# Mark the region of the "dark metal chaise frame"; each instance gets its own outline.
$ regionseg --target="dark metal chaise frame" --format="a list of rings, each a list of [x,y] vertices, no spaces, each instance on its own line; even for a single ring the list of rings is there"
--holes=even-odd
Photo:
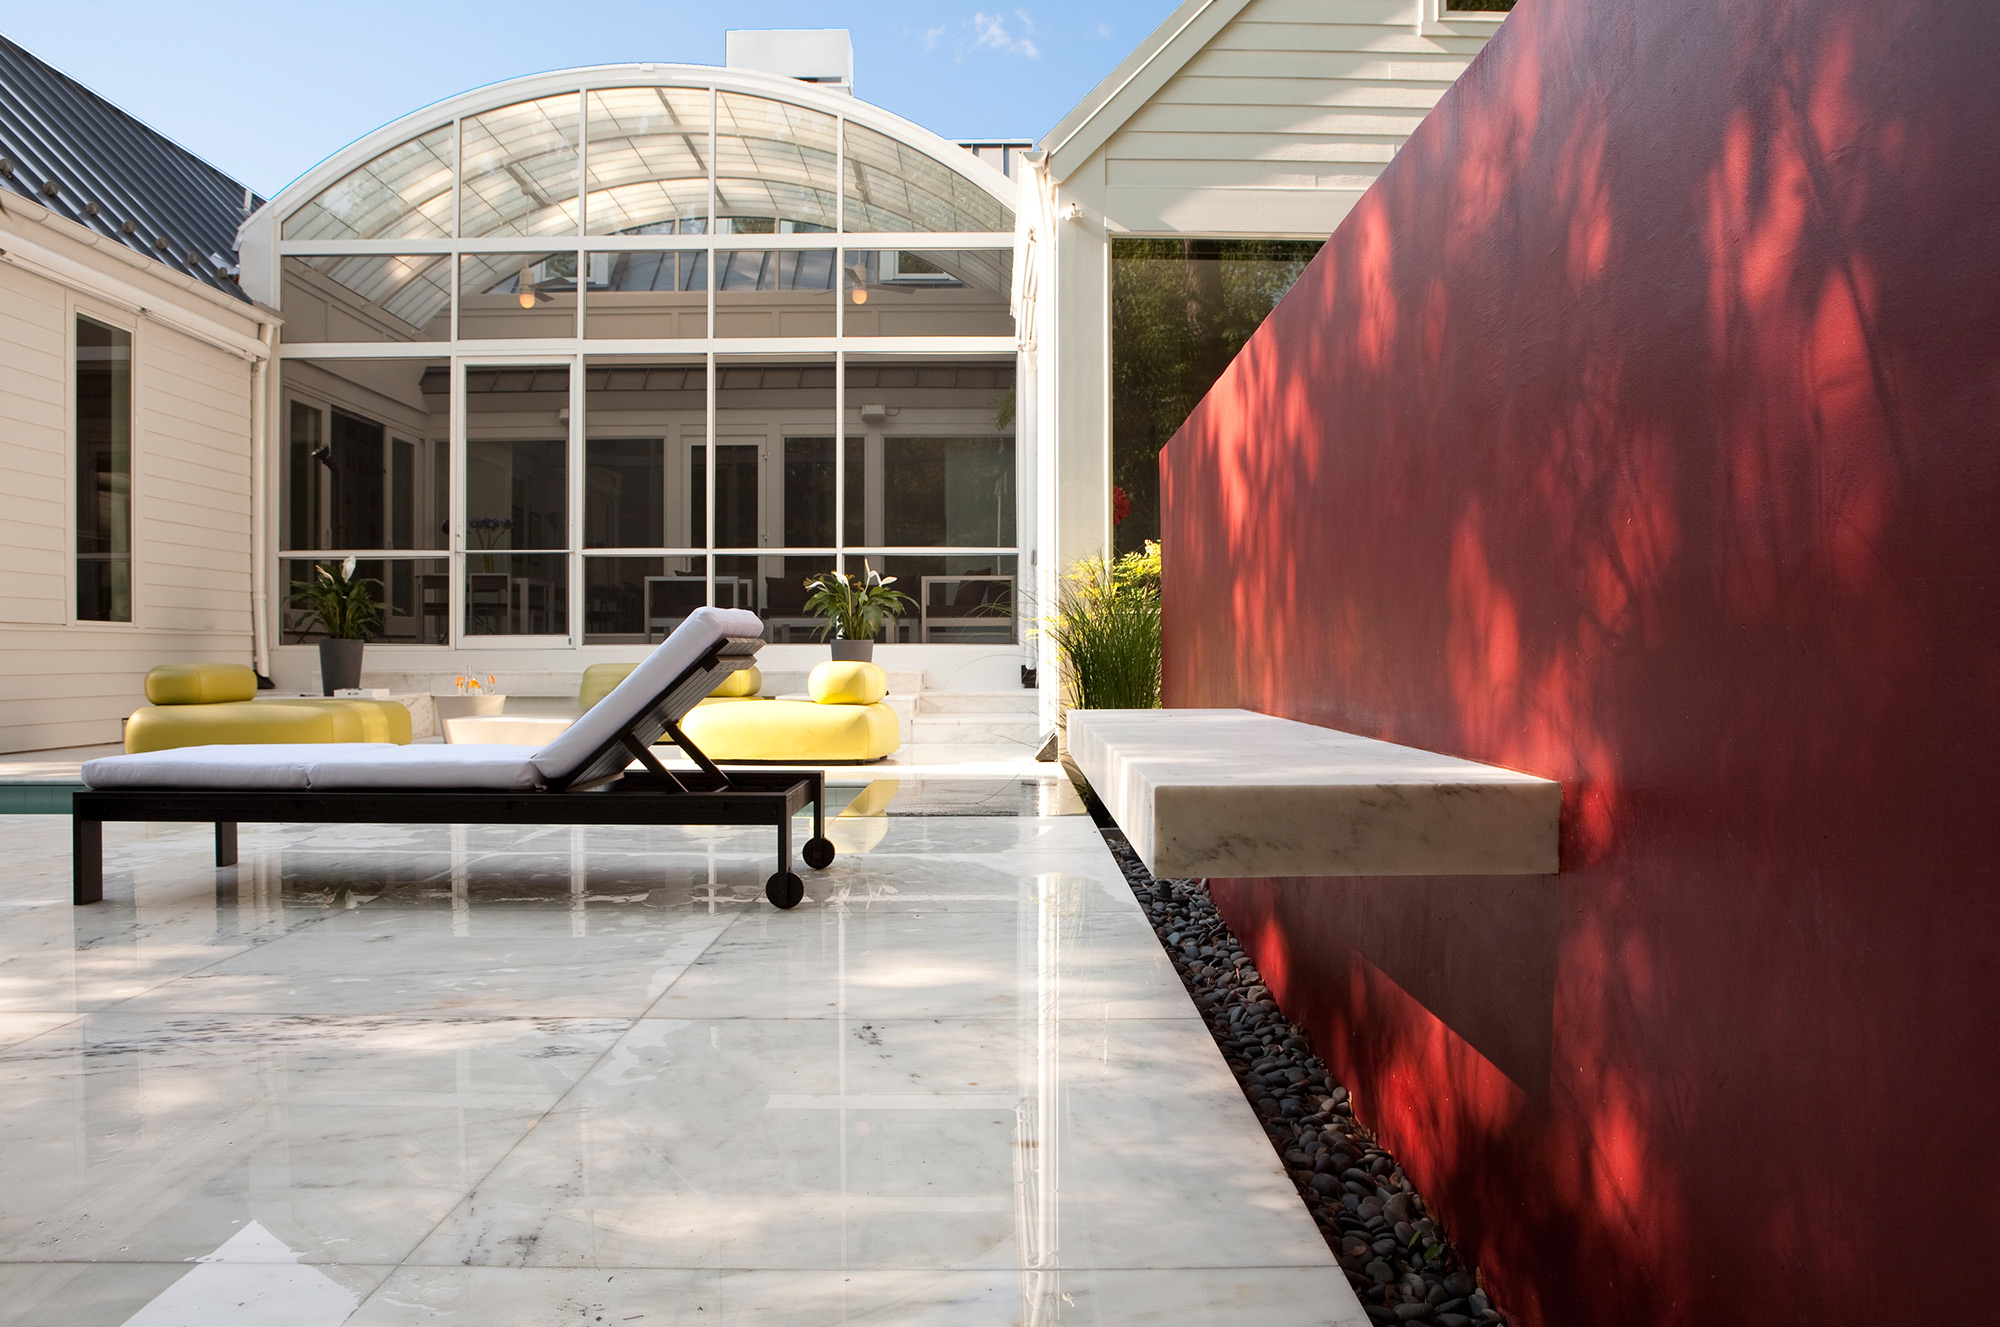
[[[237,823],[571,824],[764,825],[776,830],[777,870],[766,883],[766,895],[777,908],[792,908],[803,898],[803,882],[791,866],[792,819],[808,805],[813,807],[813,833],[801,856],[816,871],[832,863],[836,851],[825,835],[825,774],[800,770],[722,770],[683,734],[677,723],[728,674],[748,665],[762,641],[725,637],[682,672],[575,770],[540,790],[508,791],[388,788],[359,790],[93,789],[73,794],[73,900],[80,906],[103,898],[102,825],[108,821],[214,822],[217,867],[237,863]],[[666,736],[691,757],[700,771],[670,772],[653,754],[652,745]],[[635,758],[644,772],[628,769]]]

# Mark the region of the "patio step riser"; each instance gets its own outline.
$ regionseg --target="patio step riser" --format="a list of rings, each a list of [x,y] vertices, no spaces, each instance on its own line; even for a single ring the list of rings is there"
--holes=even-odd
[[[1012,692],[979,693],[926,690],[918,697],[918,714],[930,715],[971,714],[985,715],[1008,714],[1035,715],[1038,709],[1038,692],[1024,689]]]
[[[1039,724],[1032,716],[998,715],[928,715],[919,713],[911,727],[911,741],[924,744],[983,743],[999,741],[1029,745],[1038,745]]]

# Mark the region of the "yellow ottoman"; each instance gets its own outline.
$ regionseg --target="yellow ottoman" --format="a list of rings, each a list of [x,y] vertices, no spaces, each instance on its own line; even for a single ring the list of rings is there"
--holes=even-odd
[[[213,744],[318,743],[365,742],[407,744],[413,739],[410,711],[399,702],[334,698],[253,701],[257,688],[255,672],[243,665],[165,665],[150,670],[145,684],[149,705],[135,711],[126,724],[124,743],[127,754]]]
[[[769,763],[858,763],[881,759],[900,748],[900,725],[894,711],[880,700],[887,692],[886,674],[874,663],[825,662],[814,669],[807,686],[813,700],[753,700],[730,704],[701,704],[682,720],[683,732],[712,759],[719,761]]]

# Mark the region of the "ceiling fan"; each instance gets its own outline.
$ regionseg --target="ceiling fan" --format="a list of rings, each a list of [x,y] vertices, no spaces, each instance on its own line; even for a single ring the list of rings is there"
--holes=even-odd
[[[554,296],[541,290],[533,275],[534,269],[531,264],[522,266],[517,277],[518,303],[522,309],[532,309],[539,303],[552,302]]]

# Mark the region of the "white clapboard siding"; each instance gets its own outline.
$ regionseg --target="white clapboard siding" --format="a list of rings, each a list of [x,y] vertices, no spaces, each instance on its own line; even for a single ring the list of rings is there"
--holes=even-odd
[[[90,292],[11,264],[0,264],[0,489],[8,499],[0,508],[0,753],[118,743],[124,718],[142,704],[145,671],[161,662],[251,662],[250,365],[243,358],[181,333],[155,318],[135,318],[94,303]],[[106,624],[73,622],[75,535],[69,507],[72,484],[70,322],[79,310],[108,317],[134,331],[133,488],[134,623]],[[153,307],[169,312],[180,303],[211,321],[219,315],[216,304],[158,281],[147,287]],[[31,239],[82,265],[103,260],[50,227],[35,227]],[[148,279],[127,268],[121,279]],[[242,335],[256,332],[246,313]]]
[[[0,522],[0,623],[60,623],[67,618],[66,503],[65,297],[61,287],[11,266],[0,266],[0,490],[7,496]]]
[[[1418,31],[1418,0],[1254,0],[1181,63],[1174,74],[1107,138],[1101,151],[1106,215],[1122,230],[1141,233],[1266,234],[1291,232],[1309,236],[1329,234],[1486,42],[1483,35],[1426,36]]]

